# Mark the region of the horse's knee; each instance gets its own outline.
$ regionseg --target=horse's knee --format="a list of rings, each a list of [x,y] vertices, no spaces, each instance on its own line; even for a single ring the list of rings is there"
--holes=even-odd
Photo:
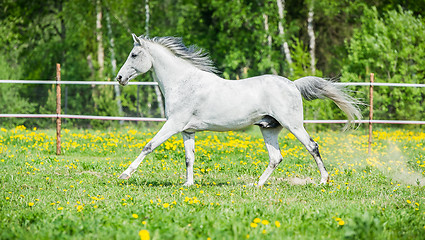
[[[145,152],[147,154],[152,152],[153,151],[152,147],[152,143],[149,142],[142,150],[142,152]]]
[[[186,157],[186,167],[190,167],[193,166],[194,162],[194,158],[188,157]]]
[[[319,155],[320,155],[319,150],[319,144],[316,142],[314,142],[313,150],[312,150],[314,154]]]

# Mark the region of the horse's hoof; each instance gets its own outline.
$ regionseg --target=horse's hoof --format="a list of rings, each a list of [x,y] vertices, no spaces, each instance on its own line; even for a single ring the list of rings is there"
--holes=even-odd
[[[130,178],[130,176],[124,173],[120,175],[119,178],[119,179],[123,179],[126,180]]]
[[[321,179],[320,183],[319,184],[319,185],[323,185],[330,184],[330,178],[328,177],[325,179]]]
[[[250,187],[258,187],[258,188],[263,186],[261,185],[256,184],[258,183],[250,183],[245,186]]]

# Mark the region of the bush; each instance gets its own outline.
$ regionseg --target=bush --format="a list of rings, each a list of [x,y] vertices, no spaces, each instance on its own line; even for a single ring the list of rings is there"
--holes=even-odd
[[[342,81],[348,82],[353,81],[368,81],[370,72],[375,73],[375,82],[408,83],[425,83],[425,40],[423,37],[425,34],[425,28],[424,23],[420,18],[416,18],[411,11],[403,11],[400,6],[398,11],[394,10],[389,11],[380,16],[376,8],[374,7],[369,9],[365,8],[364,14],[361,19],[362,24],[360,28],[354,31],[353,37],[347,44],[349,54],[342,75]],[[374,114],[377,119],[419,120],[424,118],[424,93],[421,89],[411,88],[375,87],[374,96]],[[357,97],[363,98],[367,98],[367,91],[363,88],[359,87]]]

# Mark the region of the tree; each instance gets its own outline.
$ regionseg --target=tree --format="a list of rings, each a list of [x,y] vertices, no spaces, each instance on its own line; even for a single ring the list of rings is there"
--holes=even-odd
[[[309,9],[307,22],[307,26],[308,34],[310,39],[309,43],[310,42],[309,46],[310,48],[310,53],[311,63],[310,61],[312,75],[315,75],[316,71],[316,67],[315,50],[316,46],[315,48],[316,43],[314,30],[313,26],[314,8],[314,0],[312,0],[310,4]]]
[[[392,10],[379,15],[377,8],[373,7],[371,8],[365,8],[363,17],[361,18],[362,26],[354,31],[354,35],[350,42],[346,43],[349,53],[346,65],[343,70],[342,81],[351,81],[355,80],[366,81],[370,72],[374,73],[377,82],[410,83],[424,83],[425,75],[425,38],[425,26],[423,20],[416,18],[411,11],[404,10],[400,7],[396,10]],[[407,119],[414,120],[423,119],[425,111],[424,104],[424,100],[425,94],[420,89],[412,88],[400,88],[376,87],[374,97],[376,109],[374,114],[377,118],[386,119],[396,119],[400,120]]]
[[[285,38],[286,38],[284,28],[283,26],[284,22],[285,1],[286,0],[276,0],[278,9],[279,17],[279,34],[282,40],[282,53],[286,54],[285,55],[286,61],[288,62],[290,75],[293,75],[293,70],[291,64],[292,66],[292,60],[288,44]]]

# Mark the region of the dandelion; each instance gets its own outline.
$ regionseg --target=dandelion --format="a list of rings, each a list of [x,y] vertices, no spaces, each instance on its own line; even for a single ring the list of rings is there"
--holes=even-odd
[[[60,211],[63,210],[63,207],[59,207],[59,208],[56,209]]]
[[[132,214],[132,217],[136,219],[138,218],[138,215],[136,214]]]
[[[79,212],[83,210],[83,206],[82,205],[78,205],[77,208],[77,212]]]
[[[268,225],[269,223],[269,221],[267,220],[263,220],[260,222],[264,225]]]
[[[257,223],[253,223],[255,222],[251,223],[250,222],[250,227],[255,228],[258,226]]]
[[[338,225],[342,226],[346,224],[345,223],[343,220],[340,220],[338,223]]]
[[[165,208],[167,208],[171,205],[168,203],[164,203],[163,206]]]
[[[139,235],[141,240],[150,240],[150,236],[149,231],[145,230],[141,230],[140,232],[139,230]]]
[[[281,227],[281,223],[279,221],[275,221],[275,225],[278,229],[279,228]]]
[[[255,223],[260,223],[261,221],[261,219],[260,218],[256,218],[252,221]]]
[[[411,204],[411,201],[410,200],[406,200],[407,203],[410,204]]]
[[[34,202],[31,202],[27,204],[31,207],[34,206]]]

